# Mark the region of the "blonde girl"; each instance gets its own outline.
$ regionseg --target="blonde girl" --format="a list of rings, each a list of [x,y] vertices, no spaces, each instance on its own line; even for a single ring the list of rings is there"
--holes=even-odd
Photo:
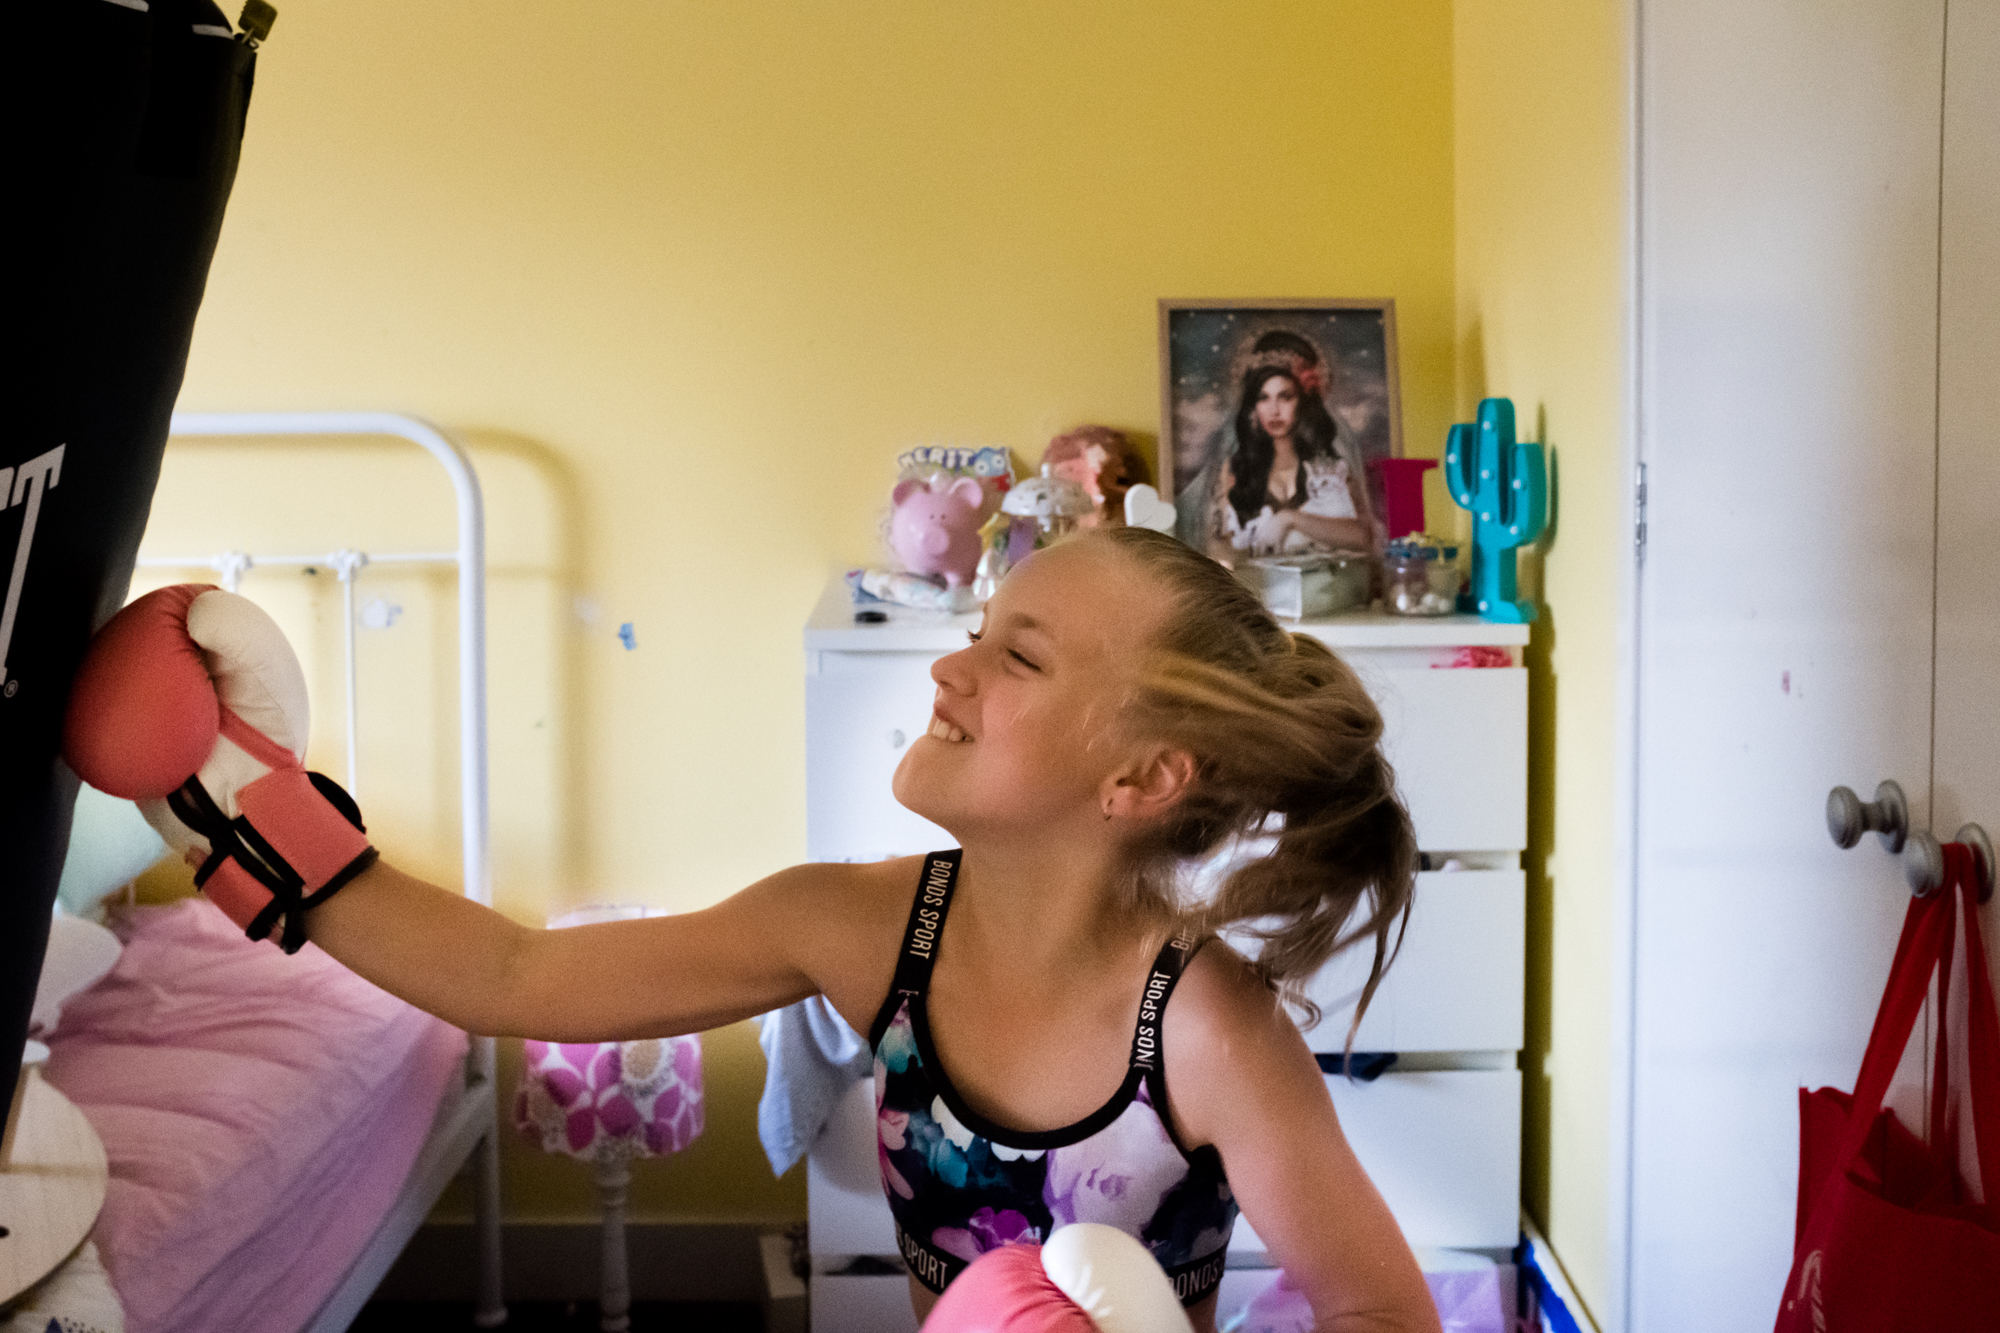
[[[1306,977],[1348,944],[1374,953],[1364,1006],[1380,979],[1412,891],[1417,852],[1379,744],[1382,721],[1352,672],[1315,640],[1285,632],[1221,566],[1157,533],[1118,528],[1037,553],[1002,584],[967,647],[936,662],[934,719],[895,772],[896,799],[952,834],[956,850],[865,865],[807,864],[779,872],[700,912],[554,931],[532,930],[371,858],[357,856],[338,895],[306,893],[305,930],[320,947],[383,988],[469,1031],[580,1042],[672,1035],[721,1026],[822,994],[876,1052],[879,1156],[920,1319],[945,1285],[982,1251],[1073,1221],[1107,1221],[1136,1235],[1164,1266],[1198,1330],[1212,1331],[1223,1252],[1239,1208],[1311,1304],[1321,1331],[1437,1330],[1437,1316],[1409,1247],[1346,1142],[1319,1069],[1288,1007]],[[1206,901],[1187,895],[1185,867],[1231,845],[1270,843],[1269,853],[1238,863]],[[1253,960],[1214,938],[1226,926],[1255,943]],[[199,858],[214,840],[178,826],[175,839]]]

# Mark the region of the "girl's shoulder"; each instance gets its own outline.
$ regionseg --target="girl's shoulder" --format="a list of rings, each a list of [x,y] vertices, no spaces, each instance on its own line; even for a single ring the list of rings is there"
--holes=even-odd
[[[771,878],[780,891],[769,906],[787,919],[776,926],[791,935],[808,971],[831,1002],[852,1025],[859,1020],[862,1032],[890,986],[901,937],[909,915],[925,858],[913,856],[868,863],[812,863],[796,866]]]
[[[798,865],[780,874],[796,877],[826,891],[868,899],[891,894],[899,884],[906,898],[913,892],[926,857],[922,855],[912,855],[867,862],[811,862]]]
[[[1256,967],[1220,937],[1207,939],[1189,960],[1169,1002],[1164,1020],[1170,1050],[1176,1042],[1192,1052],[1226,1047],[1250,1037],[1297,1030],[1275,990]]]
[[[1277,1068],[1317,1077],[1317,1069],[1293,1018],[1272,986],[1255,967],[1221,939],[1209,939],[1190,960],[1167,1005],[1162,1036],[1169,1093],[1178,1128],[1191,1147],[1212,1142],[1222,1120],[1231,1114],[1246,1082]]]

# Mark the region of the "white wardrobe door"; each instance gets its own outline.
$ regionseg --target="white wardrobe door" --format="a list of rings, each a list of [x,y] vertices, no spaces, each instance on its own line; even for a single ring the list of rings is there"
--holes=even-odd
[[[1921,820],[1928,810],[1938,156],[1944,0],[1680,0],[1643,4],[1640,16],[1640,415],[1649,486],[1649,539],[1641,579],[1630,1227],[1624,1311],[1609,1310],[1611,1328],[1761,1333],[1771,1325],[1791,1256],[1801,1085],[1852,1084],[1906,904],[1895,864],[1873,844],[1837,852],[1821,817],[1829,786],[1899,779]]]
[[[2000,0],[1950,0],[1946,70],[1939,311],[1938,550],[1935,801],[1933,832],[1947,840],[1965,822],[1979,823],[1991,836],[2000,836]],[[2000,893],[1982,912],[1989,953],[2000,949]]]

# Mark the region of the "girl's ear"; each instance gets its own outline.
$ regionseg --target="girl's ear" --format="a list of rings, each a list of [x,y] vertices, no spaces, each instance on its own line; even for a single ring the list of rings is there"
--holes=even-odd
[[[1119,818],[1148,821],[1168,813],[1179,803],[1193,784],[1197,766],[1192,754],[1177,748],[1160,748],[1145,752],[1135,763],[1107,777],[1102,794],[1102,808],[1106,819]]]

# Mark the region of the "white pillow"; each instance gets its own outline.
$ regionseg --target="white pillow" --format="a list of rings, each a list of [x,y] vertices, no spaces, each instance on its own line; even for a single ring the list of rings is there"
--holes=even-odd
[[[143,818],[133,802],[115,798],[83,784],[80,788],[74,811],[70,843],[59,886],[58,899],[66,911],[76,915],[94,914],[99,900],[143,872],[169,852],[165,843]]]
[[[73,996],[91,987],[112,969],[122,952],[122,944],[111,931],[96,923],[59,913],[53,917],[50,937],[30,1018],[29,1034],[45,1039],[55,1031],[63,1005]]]

